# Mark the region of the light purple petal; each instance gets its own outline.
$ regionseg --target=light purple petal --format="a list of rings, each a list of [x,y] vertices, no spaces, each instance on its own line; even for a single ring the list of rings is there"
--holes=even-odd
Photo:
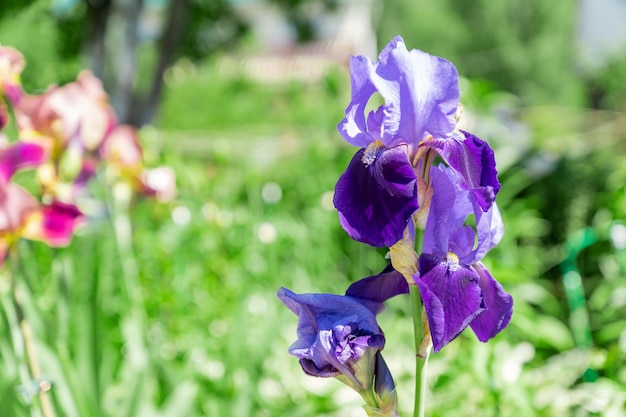
[[[359,150],[352,159],[347,169],[340,177],[335,187],[334,203],[338,211],[341,224],[353,239],[376,247],[391,246],[401,239],[410,217],[418,209],[416,176],[410,163],[404,146],[387,149],[382,147],[376,148],[371,146],[366,149]]]
[[[501,286],[491,275],[481,262],[472,266],[477,271],[479,278],[479,283],[484,299],[486,310],[473,320],[470,325],[480,341],[485,342],[494,337],[507,326],[511,318],[513,311],[513,299],[510,294],[506,293]]]
[[[480,314],[484,311],[483,297],[478,282],[478,275],[473,269],[459,264],[449,259],[442,259],[426,254],[421,254],[419,265],[419,273],[415,280],[419,287],[427,317],[433,343],[433,350],[437,352],[456,337]]]
[[[373,140],[369,134],[365,118],[365,109],[370,98],[375,91],[375,89],[370,77],[374,66],[373,62],[368,58],[364,56],[352,56],[350,63],[351,89],[351,101],[345,112],[346,116],[337,126],[338,131],[347,142],[353,145],[364,148],[368,146]]]
[[[482,210],[486,212],[494,201],[496,195],[500,189],[500,184],[498,180],[494,152],[486,142],[467,132],[461,131],[461,135],[454,135],[443,138],[437,138],[423,142],[423,146],[436,149],[446,163],[460,174],[462,187],[469,190],[475,195]]]
[[[431,167],[431,185],[434,191],[430,204],[430,208],[423,239],[423,252],[432,254],[442,258],[446,255],[449,250],[449,240],[451,232],[457,225],[450,222],[450,217],[458,203],[456,196],[457,188],[448,176],[438,167]]]
[[[46,156],[45,151],[42,146],[34,143],[18,141],[14,143],[7,148],[0,151],[0,178],[6,182],[10,181],[11,177],[19,170],[30,167],[35,167],[45,162]]]
[[[397,295],[409,293],[408,283],[401,273],[395,270],[390,263],[388,266],[379,274],[364,278],[351,284],[347,290],[345,295],[362,299],[370,300],[378,302],[383,302]]]
[[[350,62],[351,68],[352,95],[350,103],[346,109],[346,116],[338,125],[338,131],[346,141],[356,146],[365,147],[374,140],[380,139],[389,147],[403,143],[415,148],[426,134],[445,136],[451,133],[456,124],[455,117],[460,97],[457,69],[449,61],[417,50],[408,51],[402,38],[398,36],[388,43],[379,56],[379,62],[374,63],[368,58],[363,56],[353,57]],[[370,99],[376,91],[384,98],[384,105],[365,119],[365,110]]]
[[[408,51],[402,38],[398,36],[393,39],[381,53],[372,80],[376,88],[385,100],[385,118],[382,130],[382,141],[389,146],[402,142],[417,145],[427,133],[437,136],[446,136],[453,130],[456,124],[455,116],[460,99],[458,73],[453,64],[446,60],[418,50]]]
[[[477,221],[477,244],[475,250],[467,257],[462,260],[468,263],[473,264],[483,259],[486,254],[501,241],[504,234],[504,226],[499,209],[495,201],[487,212],[482,212],[478,209],[474,210]]]
[[[442,165],[431,167],[430,176],[434,192],[431,202],[431,208],[424,235],[423,251],[442,257],[449,251],[455,253],[463,264],[470,265],[482,260],[486,253],[499,243],[505,231],[498,207],[494,202],[486,212],[482,210],[475,195],[460,184],[460,176],[454,169]],[[476,231],[464,224],[468,218],[473,215],[476,223]]]

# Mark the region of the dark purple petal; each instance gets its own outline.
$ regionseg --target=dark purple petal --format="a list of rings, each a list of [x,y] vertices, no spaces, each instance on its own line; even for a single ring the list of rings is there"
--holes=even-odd
[[[0,151],[0,177],[7,183],[18,170],[30,167],[35,167],[45,162],[46,155],[42,146],[34,143],[19,141]]]
[[[458,73],[453,64],[446,60],[418,50],[408,51],[402,38],[397,35],[382,51],[372,80],[377,90],[385,100],[385,118],[382,130],[382,141],[389,146],[401,143],[418,144],[427,133],[438,136],[447,136],[454,128],[456,124],[455,116],[460,99]]]
[[[473,320],[470,325],[472,329],[480,341],[485,342],[494,337],[507,326],[511,318],[513,311],[513,299],[510,294],[506,293],[501,286],[491,275],[481,262],[472,266],[477,271],[479,278],[479,284],[484,297],[484,301],[486,310]]]
[[[386,415],[397,415],[397,401],[396,385],[391,373],[379,350],[376,355],[375,392],[377,396],[380,409],[385,411]]]
[[[409,293],[409,289],[407,281],[400,272],[396,271],[390,263],[380,274],[364,278],[351,284],[344,295],[378,302],[383,302],[397,295]]]
[[[454,135],[449,137],[432,139],[424,142],[423,146],[436,149],[448,165],[454,169],[460,174],[462,187],[469,190],[475,195],[482,210],[487,211],[495,199],[496,195],[500,189],[500,184],[498,180],[494,152],[486,142],[467,132],[461,131],[461,135]]]
[[[433,350],[437,352],[461,333],[485,308],[477,274],[472,268],[459,264],[457,259],[452,256],[442,259],[426,254],[420,255],[419,272],[416,281],[419,287],[427,317],[433,343]]]
[[[387,149],[374,143],[367,148],[359,150],[352,159],[347,169],[340,177],[335,187],[334,204],[338,211],[341,224],[353,239],[377,247],[391,246],[400,240],[411,216],[418,209],[416,175],[410,163],[404,146]]]

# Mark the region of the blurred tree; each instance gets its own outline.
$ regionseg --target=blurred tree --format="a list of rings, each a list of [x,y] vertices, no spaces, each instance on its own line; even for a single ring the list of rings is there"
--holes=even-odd
[[[340,0],[270,0],[270,2],[275,4],[283,10],[289,22],[293,25],[298,42],[306,42],[315,39],[316,32],[315,25],[314,16],[321,11],[335,10]]]
[[[487,0],[443,0],[436,2],[425,0],[400,0],[385,3],[379,29],[379,44],[384,44],[396,34],[402,34],[409,47],[422,49],[430,53],[442,56],[454,62],[463,76],[488,79],[495,83],[495,89],[509,91],[519,96],[528,104],[549,103],[567,105],[584,105],[584,85],[577,71],[577,46],[575,40],[578,6],[578,0],[547,2],[540,0],[514,0],[498,2]]]
[[[180,57],[201,58],[230,45],[245,32],[245,25],[238,20],[226,0],[87,0],[86,24],[89,29],[86,44],[92,70],[104,80],[107,90],[111,92],[111,100],[123,121],[139,126],[149,122],[156,113],[162,90],[165,71]]]
[[[27,2],[16,0],[2,0],[0,11],[0,29],[7,21],[7,31],[0,30],[0,43],[12,44],[24,52],[31,67],[25,77],[37,78],[40,84],[25,82],[26,87],[40,89],[50,82],[62,83],[70,80],[82,65],[74,63],[81,57],[86,59],[86,66],[102,80],[121,121],[138,126],[148,123],[156,113],[162,92],[165,71],[179,58],[201,59],[230,46],[246,31],[246,26],[235,14],[228,0],[38,0]],[[32,26],[36,21],[41,27],[35,40],[33,33],[19,32],[10,29],[18,24]],[[46,55],[46,63],[49,68],[71,66],[72,76],[68,76],[69,71],[44,70],[36,55]]]

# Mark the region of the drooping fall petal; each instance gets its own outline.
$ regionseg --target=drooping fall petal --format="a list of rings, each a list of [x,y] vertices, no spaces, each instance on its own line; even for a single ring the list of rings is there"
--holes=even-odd
[[[484,301],[486,310],[473,320],[470,324],[472,329],[480,341],[485,342],[492,338],[507,326],[511,318],[513,311],[513,299],[491,275],[481,262],[472,266],[477,271],[479,278],[479,284],[484,297]]]
[[[416,177],[403,146],[387,149],[381,146],[377,148],[373,144],[366,149],[359,150],[352,159],[348,167],[338,180],[335,190],[334,203],[339,213],[340,221],[343,227],[353,239],[376,247],[391,246],[401,239],[411,216],[418,209]]]
[[[30,218],[23,234],[25,238],[43,241],[53,247],[65,246],[69,244],[72,238],[75,228],[85,220],[83,215],[76,206],[58,201],[55,201],[50,204],[42,206]]]
[[[443,259],[428,255],[422,255],[420,259],[419,276],[416,280],[421,293],[432,338],[434,351],[437,352],[456,337],[477,317],[484,311],[485,307],[477,273],[470,267],[461,264],[451,256]]]

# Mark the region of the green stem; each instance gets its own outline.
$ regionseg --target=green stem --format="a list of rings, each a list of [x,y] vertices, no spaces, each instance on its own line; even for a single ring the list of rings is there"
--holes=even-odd
[[[430,349],[426,349],[426,354],[420,353],[421,349],[421,345],[424,337],[422,322],[422,306],[419,288],[415,285],[410,285],[410,291],[411,309],[413,318],[414,332],[414,340],[416,356],[415,391],[414,411],[413,417],[423,417],[425,408],[426,379],[427,371],[427,365]]]
[[[14,339],[14,346],[17,356],[26,360],[27,367],[20,367],[20,375],[23,386],[28,386],[31,382],[40,380],[42,373],[38,357],[36,352],[35,337],[31,326],[24,313],[22,304],[23,298],[14,277],[17,270],[18,256],[17,249],[13,246],[9,260],[10,268],[7,274],[10,281],[11,301],[13,305],[14,314],[10,313],[5,303],[5,307]],[[40,410],[43,417],[54,417],[56,416],[53,404],[49,394],[50,386],[49,381],[40,381],[38,394]],[[31,408],[31,415],[39,415],[39,411],[35,408]]]

